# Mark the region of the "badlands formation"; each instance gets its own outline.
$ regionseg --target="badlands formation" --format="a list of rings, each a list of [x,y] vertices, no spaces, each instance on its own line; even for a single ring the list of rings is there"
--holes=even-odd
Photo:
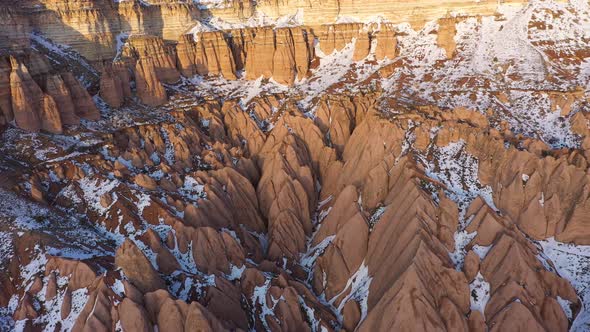
[[[276,0],[245,1],[97,0],[0,0],[0,331],[590,331],[590,4],[585,1],[510,1]]]

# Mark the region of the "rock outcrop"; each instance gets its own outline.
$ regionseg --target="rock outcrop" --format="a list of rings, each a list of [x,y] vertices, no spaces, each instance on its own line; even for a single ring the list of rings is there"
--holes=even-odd
[[[114,108],[118,108],[122,106],[128,98],[132,98],[132,93],[130,83],[129,71],[124,63],[119,62],[115,63],[109,64],[104,64],[102,68],[100,82],[100,96],[108,105]]]
[[[12,98],[12,109],[15,121],[17,126],[28,131],[36,132],[42,129],[52,133],[62,133],[62,124],[59,112],[55,102],[50,95],[46,95],[32,78],[26,66],[20,62],[15,58],[11,57],[10,61],[12,69],[10,73],[10,90]]]
[[[231,45],[223,32],[217,31],[212,32],[203,32],[193,35],[188,34],[181,37],[176,47],[178,58],[178,63],[181,73],[186,77],[191,77],[195,75],[205,76],[210,75],[215,76],[220,75],[228,79],[237,79],[237,71],[243,69],[243,66],[237,67],[231,47]]]
[[[179,80],[180,76],[176,68],[176,55],[173,48],[165,45],[163,40],[155,36],[145,35],[131,35],[127,40],[128,47],[124,47],[122,51],[122,56],[123,58],[127,57],[137,61],[145,61],[149,58],[149,62],[153,63],[155,77],[161,82],[168,84],[176,83]]]
[[[140,58],[135,65],[135,76],[137,95],[143,104],[154,107],[161,105],[167,101],[167,96],[166,91],[156,74],[156,66],[151,58]]]
[[[249,79],[256,79],[260,77],[268,78],[272,78],[280,84],[292,85],[295,79],[302,79],[307,76],[309,68],[309,64],[313,56],[313,51],[308,30],[300,28],[281,28],[277,29],[258,29],[252,41],[245,43],[246,53],[246,65],[245,63],[246,77]]]
[[[25,130],[35,132],[41,130],[53,133],[61,133],[64,126],[78,125],[81,119],[96,120],[100,119],[100,114],[88,92],[83,88],[78,80],[70,72],[56,73],[42,55],[33,52],[17,56],[4,56],[0,62],[0,69],[3,73],[0,78],[0,86],[3,90],[0,94],[0,107],[5,122],[15,121],[16,126]]]

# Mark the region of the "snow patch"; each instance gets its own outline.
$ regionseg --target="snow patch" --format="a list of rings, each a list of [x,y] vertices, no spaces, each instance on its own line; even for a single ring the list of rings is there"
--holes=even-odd
[[[582,308],[572,324],[570,331],[575,332],[580,332],[587,331],[590,323],[590,245],[576,245],[563,243],[556,241],[553,237],[543,241],[538,241],[543,250],[543,255],[548,258],[553,262],[555,269],[560,276],[568,280],[581,298]],[[569,312],[564,308],[566,314]],[[543,264],[547,265],[548,261]]]
[[[485,317],[485,308],[488,301],[490,297],[490,284],[486,281],[479,271],[474,280],[469,285],[471,296],[470,300],[471,304],[471,310],[480,311]]]

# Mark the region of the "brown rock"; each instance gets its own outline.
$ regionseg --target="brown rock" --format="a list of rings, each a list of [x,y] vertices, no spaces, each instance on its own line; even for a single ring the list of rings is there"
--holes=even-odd
[[[138,331],[149,332],[154,331],[150,323],[147,313],[144,308],[128,298],[125,298],[118,307],[118,311],[122,328],[127,331]]]
[[[12,71],[10,59],[4,57],[0,57],[0,110],[4,116],[5,119],[8,123],[14,119],[14,115],[12,109],[11,87],[10,80],[11,71]]]
[[[45,89],[47,94],[52,97],[55,102],[56,106],[59,111],[61,122],[65,125],[78,125],[80,120],[74,110],[74,105],[69,90],[60,76],[56,75],[52,75],[47,77],[45,84]]]
[[[57,283],[55,275],[53,272],[49,274],[45,296],[46,299],[49,300],[53,299],[57,294]]]
[[[12,69],[10,75],[10,84],[12,100],[12,109],[17,126],[23,129],[34,132],[41,130],[41,118],[38,112],[43,107],[44,99],[42,91],[32,79],[26,67],[11,56],[10,60]]]
[[[114,108],[122,107],[126,99],[131,97],[130,80],[127,67],[121,63],[115,63],[103,65],[100,80],[100,96],[108,105]]]
[[[42,129],[48,132],[58,134],[62,133],[62,125],[59,112],[57,106],[52,97],[48,95],[44,95],[43,100],[42,107],[40,115],[41,125],[42,123],[41,129]]]
[[[456,28],[457,19],[451,17],[449,18],[443,18],[438,20],[439,28],[437,36],[437,42],[438,46],[444,49],[447,57],[449,59],[453,58],[455,53],[456,44],[454,40],[457,31]]]
[[[69,316],[71,312],[72,300],[72,296],[71,292],[68,287],[66,289],[60,310],[61,318],[62,320],[66,319]]]
[[[143,34],[141,35],[132,35],[128,38],[127,42],[130,49],[123,51],[128,51],[132,57],[140,61],[151,63],[150,64],[149,70],[154,70],[155,77],[158,81],[169,84],[175,83],[180,79],[180,75],[176,68],[175,61],[175,55],[173,49],[164,45],[164,41],[159,37],[150,35]]]
[[[145,256],[131,240],[126,240],[117,251],[115,258],[115,264],[122,269],[125,274],[132,284],[136,286],[141,292],[150,292],[159,289],[165,288],[164,282],[160,277],[152,265]]]
[[[468,325],[469,323],[469,330],[475,332],[485,332],[487,327],[482,313],[479,311],[471,311],[469,318]]]
[[[135,74],[137,89],[137,94],[142,103],[148,106],[155,107],[162,105],[167,101],[166,91],[160,81],[159,81],[155,72],[155,66],[151,58],[141,58],[137,63],[135,67]]]
[[[200,32],[197,36],[189,35],[182,35],[177,46],[178,59],[182,74],[186,77],[191,77],[198,74],[203,76],[210,75],[220,75],[228,79],[236,79],[237,68],[231,48],[223,32],[219,31],[213,31],[209,32]]]
[[[473,281],[479,271],[480,258],[479,257],[473,250],[470,250],[465,257],[464,267],[463,269],[467,280],[470,284]]]
[[[157,188],[157,184],[155,180],[150,177],[149,175],[143,174],[139,174],[134,177],[134,180],[135,184],[148,190],[154,190]]]
[[[376,40],[377,44],[375,51],[375,56],[377,60],[385,59],[385,58],[393,60],[397,55],[397,43],[396,34],[394,30],[394,27],[388,24],[381,23],[379,31],[375,35]]]
[[[92,98],[88,92],[73,75],[72,73],[68,72],[62,74],[62,78],[65,84],[69,89],[71,98],[74,105],[75,114],[80,118],[95,121],[100,119],[100,113],[95,104]]]

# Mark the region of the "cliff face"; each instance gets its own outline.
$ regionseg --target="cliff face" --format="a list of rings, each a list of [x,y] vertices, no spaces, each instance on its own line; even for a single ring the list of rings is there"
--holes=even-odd
[[[41,129],[55,133],[61,133],[63,125],[78,125],[81,118],[97,120],[99,116],[96,106],[88,93],[70,73],[54,74],[51,67],[40,54],[33,53],[17,57],[4,57],[0,63],[2,76],[0,83],[3,92],[0,96],[0,108],[4,117],[4,123],[14,120],[17,126],[29,131],[37,131]]]
[[[354,62],[364,59],[372,53],[376,60],[393,59],[396,55],[396,36],[391,24],[372,25],[356,24],[340,24],[315,27],[269,28],[255,28],[235,30],[226,32],[199,32],[193,35],[183,35],[176,46],[179,69],[185,77],[196,75],[220,75],[228,79],[235,79],[241,70],[245,70],[245,78],[252,81],[261,77],[268,79],[273,78],[278,84],[292,85],[296,79],[301,80],[308,76],[311,63],[316,58],[314,41],[318,41],[319,49],[326,54],[342,50],[345,46],[354,42]]]
[[[162,39],[154,36],[144,35],[131,35],[127,41],[127,47],[124,47],[121,53],[122,59],[127,59],[131,62],[145,60],[149,59],[153,64],[155,77],[162,82],[170,84],[177,82],[180,78],[180,75],[176,67],[176,53],[173,47],[165,45]]]
[[[373,54],[376,60],[396,57],[397,39],[392,23],[404,21],[416,24],[454,10],[470,13],[485,14],[496,7],[490,0],[476,4],[451,0],[433,7],[428,3],[411,5],[388,1],[368,4],[360,9],[346,1],[311,3],[288,1],[278,4],[263,1],[255,3],[243,2],[226,2],[221,5],[182,3],[174,1],[126,1],[116,2],[108,0],[45,0],[41,1],[20,1],[18,6],[11,6],[5,1],[0,4],[1,26],[0,47],[16,51],[24,51],[31,45],[29,32],[34,31],[45,41],[51,41],[53,46],[66,45],[85,59],[96,71],[105,73],[100,83],[101,94],[109,105],[119,107],[133,95],[128,84],[139,79],[141,89],[137,93],[140,101],[151,95],[157,96],[145,104],[160,105],[167,100],[159,86],[176,82],[181,76],[190,77],[194,75],[211,76],[221,75],[227,79],[235,79],[245,72],[245,79],[270,78],[281,84],[289,85],[308,76],[310,67],[316,56],[316,40],[323,54],[329,54],[354,41],[354,62]],[[265,27],[236,29],[225,31],[207,31],[187,34],[197,20],[214,18],[243,23],[262,13],[272,19],[296,12],[302,14],[304,26],[284,28]],[[61,110],[64,124],[78,124],[77,116],[68,106],[73,96],[67,96],[59,77],[41,79]],[[439,42],[451,58],[453,53],[454,19],[440,20]],[[358,19],[366,19],[377,12],[382,13],[384,18],[392,22],[371,24],[347,23],[334,25],[337,16],[343,18],[352,14]],[[108,63],[115,58],[124,62],[113,71]],[[84,113],[96,113],[88,101],[84,103],[86,111],[78,111]],[[142,73],[137,69],[154,68],[155,73]],[[78,90],[77,103],[84,93]],[[420,12],[409,20],[410,12]],[[316,8],[322,8],[322,16]],[[333,15],[336,8],[339,14]]]
[[[142,58],[137,61],[134,72],[137,92],[137,95],[141,102],[149,106],[159,106],[165,103],[167,99],[166,91],[156,72],[157,68],[152,58]]]
[[[246,62],[245,67],[247,79],[256,79],[260,77],[268,78],[272,78],[280,84],[284,84],[291,85],[296,78],[303,79],[308,74],[309,64],[313,56],[313,50],[308,38],[311,37],[307,29],[297,28],[283,28],[279,29],[258,29],[254,38],[251,42],[245,42],[246,54]]]
[[[2,24],[7,26],[0,35],[5,34],[11,41],[0,38],[0,45],[26,45],[26,33],[34,29],[59,44],[70,45],[91,62],[112,59],[117,52],[117,41],[121,35],[144,34],[157,36],[168,42],[175,42],[200,19],[213,17],[236,23],[242,23],[253,17],[255,12],[273,19],[285,16],[300,14],[303,25],[314,26],[334,23],[340,18],[364,21],[379,16],[392,23],[410,23],[416,28],[420,28],[428,21],[443,17],[452,11],[468,15],[493,15],[498,5],[496,1],[467,1],[449,0],[434,3],[427,1],[421,1],[409,3],[389,0],[381,1],[371,1],[360,6],[351,0],[333,0],[311,1],[287,0],[280,3],[271,1],[260,1],[253,3],[246,1],[227,2],[220,7],[173,1],[131,1],[89,0],[78,1],[64,0],[20,1],[15,9],[7,9],[10,5],[7,1],[3,0]],[[526,1],[511,1],[503,3],[522,6]]]
[[[32,31],[27,19],[13,8],[9,6],[0,6],[0,20],[2,27],[0,30],[0,48],[11,49],[20,49],[28,47],[30,45],[29,38],[29,33]]]
[[[191,77],[195,75],[220,75],[228,79],[237,79],[236,72],[244,68],[240,61],[238,64],[232,51],[233,43],[222,31],[215,31],[213,32],[202,32],[195,35],[188,34],[181,36],[176,48],[178,56],[178,65],[181,72],[185,77]]]
[[[427,0],[409,2],[405,1],[383,0],[385,1],[373,0],[365,1],[361,4],[354,0],[314,0],[310,1],[296,0],[273,1],[269,0],[256,1],[255,7],[256,11],[274,19],[287,16],[301,16],[303,24],[308,25],[330,24],[339,20],[354,19],[365,22],[380,16],[393,23],[409,23],[416,28],[421,28],[426,22],[444,17],[449,13],[454,12],[470,15],[494,15],[499,2],[490,0],[479,1],[457,0],[431,1]],[[231,22],[238,22],[252,15],[246,10],[237,12],[242,15],[236,15],[236,8],[241,8],[237,4],[229,8],[218,9],[210,8],[212,15],[220,17]],[[519,0],[502,1],[502,3],[519,7],[528,2]]]
[[[112,63],[106,63],[101,65],[101,75],[99,89],[100,96],[108,105],[114,108],[119,108],[124,104],[125,100],[132,97],[132,93],[130,83],[129,71],[126,64],[122,62],[114,62]]]
[[[159,4],[148,5],[139,1],[124,1],[118,2],[107,0],[63,1],[45,0],[41,1],[20,1],[16,13],[25,26],[19,29],[35,29],[58,44],[71,46],[83,56],[92,62],[113,58],[117,52],[117,40],[121,34],[148,34],[158,36],[168,40],[175,40],[201,16],[200,11],[195,5],[172,2],[163,2]]]

